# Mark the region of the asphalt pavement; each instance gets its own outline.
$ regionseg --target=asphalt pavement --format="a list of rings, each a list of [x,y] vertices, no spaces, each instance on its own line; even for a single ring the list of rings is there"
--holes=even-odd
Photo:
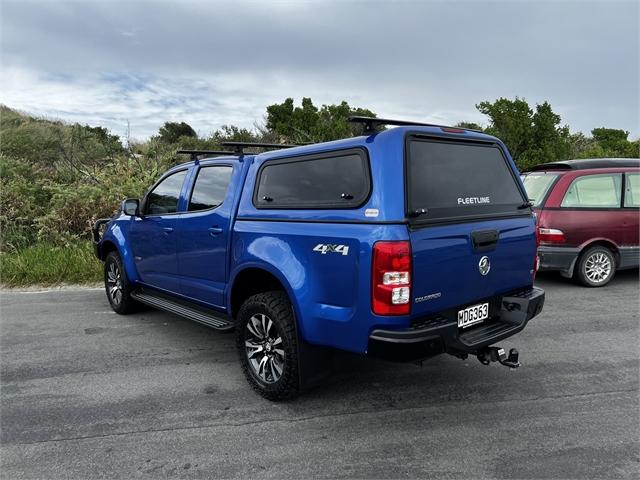
[[[547,291],[546,309],[524,331],[500,345],[519,349],[523,366],[515,372],[499,365],[484,366],[472,357],[465,361],[442,355],[422,365],[396,364],[343,354],[335,361],[340,368],[326,383],[292,402],[272,403],[255,395],[241,374],[232,335],[222,334],[166,313],[151,310],[128,316],[112,314],[103,290],[57,290],[41,292],[1,292],[0,297],[0,377],[1,477],[8,479],[33,478],[335,478],[640,478],[639,360],[639,284],[637,271],[621,272],[609,286],[601,289],[585,289],[552,274],[542,275],[537,283]]]

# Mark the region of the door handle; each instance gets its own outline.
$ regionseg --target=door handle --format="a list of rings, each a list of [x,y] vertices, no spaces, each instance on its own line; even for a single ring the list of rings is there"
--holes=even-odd
[[[218,227],[212,227],[207,230],[209,231],[211,236],[215,236],[221,234],[223,231],[223,229]]]
[[[497,243],[499,238],[499,232],[496,230],[488,230],[484,231],[475,231],[471,234],[473,246],[475,252],[480,252],[487,251],[495,249]]]
[[[163,231],[168,234],[169,233],[173,232],[174,229],[171,227],[163,227]]]

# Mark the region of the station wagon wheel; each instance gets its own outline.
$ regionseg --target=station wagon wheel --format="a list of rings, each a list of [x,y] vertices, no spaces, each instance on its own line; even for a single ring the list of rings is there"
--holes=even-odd
[[[141,305],[130,296],[133,287],[129,281],[121,259],[117,252],[110,252],[105,259],[104,270],[104,281],[106,294],[111,307],[116,313],[125,314],[138,310]]]
[[[597,246],[587,249],[580,257],[576,274],[577,278],[583,285],[591,287],[598,287],[606,285],[614,277],[616,270],[616,264],[614,255],[608,248],[601,246]]]
[[[242,305],[237,316],[236,343],[243,371],[250,385],[260,394],[269,400],[280,400],[293,397],[298,394],[300,381],[298,375],[298,340],[291,303],[283,291],[273,291],[250,296]]]
[[[601,252],[597,252],[586,259],[585,268],[585,275],[592,281],[598,283],[602,282],[608,278],[611,272],[612,264],[611,259]]]

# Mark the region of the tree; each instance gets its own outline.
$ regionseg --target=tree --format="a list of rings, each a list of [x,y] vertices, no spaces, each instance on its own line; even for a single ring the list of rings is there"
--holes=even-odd
[[[299,143],[328,141],[363,134],[362,125],[348,123],[348,116],[356,115],[376,117],[375,113],[367,109],[352,107],[345,101],[337,105],[323,105],[319,108],[314,105],[311,99],[306,97],[302,99],[301,106],[296,107],[292,98],[287,98],[282,104],[274,104],[267,107],[266,130],[275,133],[287,142]]]
[[[579,132],[570,135],[569,140],[569,153],[568,157],[574,159],[581,158],[585,158],[584,153],[589,151],[593,151],[593,149],[598,148],[597,143],[593,138],[585,135],[581,132]],[[601,154],[596,156],[602,156],[603,152]]]
[[[456,127],[473,130],[482,131],[483,131],[483,129],[481,125],[477,123],[473,122],[462,121],[457,123],[456,122],[455,127]]]
[[[531,143],[533,120],[533,112],[526,101],[517,97],[514,101],[505,98],[501,98],[492,103],[487,101],[482,102],[475,106],[479,111],[489,117],[490,123],[486,130],[487,133],[499,137],[508,147],[513,157],[516,161],[529,147]]]
[[[607,128],[601,127],[603,128],[596,128],[591,131],[593,138],[604,150],[612,153],[613,154],[621,154],[623,155],[627,148],[629,143],[628,138],[629,132],[624,130]]]
[[[574,158],[593,158],[616,157],[638,158],[640,155],[640,139],[633,142],[628,140],[629,132],[623,130],[606,128],[596,128],[591,131],[592,137],[587,137],[580,133],[571,136],[571,148]]]
[[[209,140],[215,148],[218,148],[222,142],[231,141],[254,142],[258,142],[262,141],[259,135],[250,130],[233,125],[223,125],[220,129],[216,130],[211,136]]]
[[[558,114],[554,113],[549,102],[545,102],[536,106],[536,110],[532,117],[532,133],[531,137],[532,143],[526,152],[522,155],[520,163],[524,167],[530,167],[541,163],[568,158],[570,150],[570,135],[568,126],[560,126],[561,118]]]
[[[505,142],[515,160],[521,168],[527,168],[537,164],[567,158],[570,151],[570,134],[567,126],[560,126],[561,117],[553,111],[550,104],[546,102],[536,105],[535,112],[524,99],[516,97],[515,100],[501,98],[492,103],[487,101],[481,103],[476,106],[480,112],[488,116],[491,124],[484,130],[488,133],[496,136]]]
[[[158,138],[161,143],[172,144],[178,143],[181,137],[186,137],[197,138],[197,134],[191,126],[184,122],[165,122],[163,126],[159,130]]]

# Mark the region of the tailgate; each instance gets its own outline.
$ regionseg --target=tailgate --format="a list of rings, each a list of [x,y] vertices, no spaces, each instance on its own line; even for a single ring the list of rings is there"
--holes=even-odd
[[[413,295],[412,316],[420,316],[473,304],[500,294],[532,285],[532,271],[536,249],[534,220],[530,217],[515,218],[451,225],[444,225],[418,229],[410,232],[413,260]],[[492,237],[488,232],[496,232],[498,241],[492,246],[479,247],[481,251],[475,250],[473,237]],[[486,256],[489,263],[489,271],[484,276],[481,272],[480,261]]]
[[[468,141],[458,139],[427,138],[415,135],[408,138],[406,162],[407,188],[407,214],[411,217],[410,236],[413,260],[413,315],[422,315],[470,305],[532,284],[536,246],[535,223],[526,195],[515,166],[497,141]]]

